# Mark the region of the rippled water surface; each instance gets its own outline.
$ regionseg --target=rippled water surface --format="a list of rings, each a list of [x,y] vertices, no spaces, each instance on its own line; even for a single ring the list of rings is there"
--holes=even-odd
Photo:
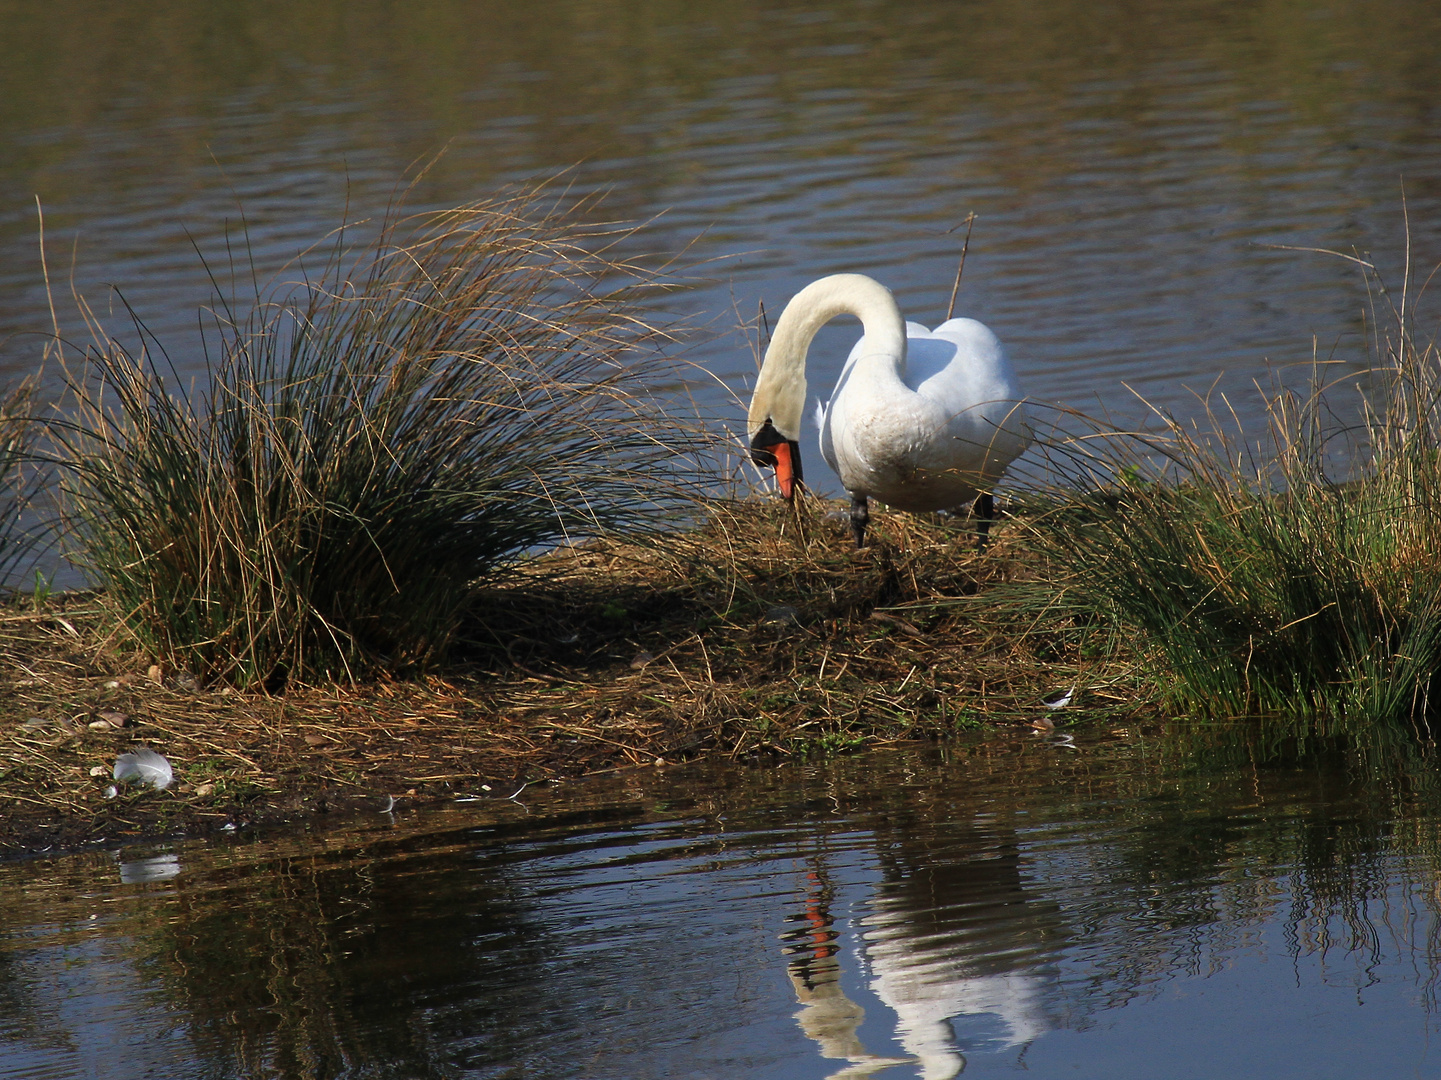
[[[1033,739],[932,751],[878,753],[810,767],[648,770],[449,809],[379,815],[328,831],[125,848],[0,867],[0,1075],[45,1080],[85,1077],[926,1077],[1437,1077],[1438,818],[1431,804],[1325,764],[1176,771],[1155,746],[1126,736],[1101,737],[1064,746]]]
[[[970,211],[979,215],[958,308],[991,324],[1010,345],[1029,392],[1042,402],[1137,413],[1127,387],[1183,412],[1216,380],[1256,419],[1246,388],[1272,364],[1307,363],[1314,352],[1360,363],[1364,300],[1353,265],[1268,244],[1372,250],[1398,289],[1404,248],[1403,182],[1418,260],[1441,256],[1440,8],[1420,0],[1234,4],[1208,0],[1150,3],[821,0],[668,4],[615,0],[237,3],[0,2],[5,35],[0,94],[0,336],[50,325],[36,243],[36,198],[44,205],[60,319],[77,337],[69,275],[101,310],[111,305],[103,284],[119,285],[185,373],[199,370],[195,309],[209,294],[196,251],[225,266],[225,229],[243,219],[260,268],[272,267],[340,222],[382,209],[408,166],[449,147],[415,196],[423,206],[477,198],[507,181],[569,170],[579,190],[607,189],[614,214],[658,221],[635,244],[668,253],[689,242],[706,278],[674,305],[717,332],[689,350],[720,382],[697,381],[705,405],[738,413],[754,363],[734,325],[763,298],[773,313],[805,281],[834,270],[866,270],[894,287],[909,315],[932,326],[943,317],[960,243],[951,231]],[[816,385],[826,382],[854,330],[829,329]],[[11,340],[3,360],[12,372],[34,366],[36,341]]]

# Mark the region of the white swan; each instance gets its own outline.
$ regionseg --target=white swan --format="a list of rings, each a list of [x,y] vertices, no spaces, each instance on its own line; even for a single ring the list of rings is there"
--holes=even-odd
[[[1029,443],[1029,418],[1004,347],[988,328],[973,319],[950,319],[933,332],[918,324],[905,322],[890,291],[864,274],[837,274],[814,281],[794,296],[778,320],[759,375],[749,410],[750,453],[756,464],[775,468],[780,494],[789,500],[802,476],[798,442],[806,392],[805,362],[810,343],[821,327],[837,315],[854,314],[863,323],[863,335],[849,355],[829,402],[819,412],[821,452],[852,497],[851,523],[858,547],[864,545],[869,496],[906,511],[952,510],[976,500],[983,538],[992,512],[989,488]]]

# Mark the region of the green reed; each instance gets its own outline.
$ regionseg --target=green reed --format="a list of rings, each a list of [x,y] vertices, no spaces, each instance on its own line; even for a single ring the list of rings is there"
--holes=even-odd
[[[1379,722],[1427,723],[1441,688],[1432,683],[1441,658],[1441,364],[1435,341],[1418,342],[1406,289],[1393,304],[1370,263],[1363,263],[1371,298],[1371,370],[1326,384],[1319,363],[1305,391],[1276,388],[1266,394],[1268,429],[1261,439],[1248,438],[1225,402],[1208,403],[1205,420],[1187,425],[1158,411],[1159,429],[1142,435],[1095,422],[1047,445],[1051,465],[1065,488],[1032,523],[1060,571],[1059,584],[1096,613],[1111,618],[1143,644],[1173,705],[1195,716],[1215,719],[1265,715],[1299,717],[1315,733],[1358,729]],[[1342,398],[1357,402],[1347,423]]]
[[[642,295],[661,286],[655,274],[610,255],[625,229],[583,224],[584,207],[567,209],[543,190],[532,190],[434,213],[386,215],[372,241],[354,245],[345,230],[242,303],[218,294],[205,329],[208,373],[200,388],[189,392],[156,361],[164,353],[137,323],[138,348],[127,347],[89,316],[95,343],[71,370],[72,419],[56,426],[67,512],[81,562],[144,650],[170,667],[244,686],[343,677],[428,664],[443,656],[479,586],[531,551],[566,540],[651,527],[685,504],[697,472],[698,431],[667,415],[652,388],[676,373],[663,354],[666,335],[637,316]]]

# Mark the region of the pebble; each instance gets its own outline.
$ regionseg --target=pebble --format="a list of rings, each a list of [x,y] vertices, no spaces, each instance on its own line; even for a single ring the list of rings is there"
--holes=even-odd
[[[90,767],[89,774],[92,777],[102,777],[108,775],[110,770],[103,766],[97,766]]]

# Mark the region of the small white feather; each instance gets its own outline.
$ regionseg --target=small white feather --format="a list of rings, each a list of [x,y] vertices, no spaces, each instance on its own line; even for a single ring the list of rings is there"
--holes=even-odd
[[[173,771],[169,762],[163,755],[147,748],[141,748],[134,751],[120,754],[117,758],[113,772],[114,779],[121,782],[134,781],[149,784],[158,790],[162,790],[169,786],[173,779]]]
[[[1042,702],[1046,708],[1054,710],[1067,707],[1071,702],[1076,688],[1074,685],[1071,689],[1055,700]]]

